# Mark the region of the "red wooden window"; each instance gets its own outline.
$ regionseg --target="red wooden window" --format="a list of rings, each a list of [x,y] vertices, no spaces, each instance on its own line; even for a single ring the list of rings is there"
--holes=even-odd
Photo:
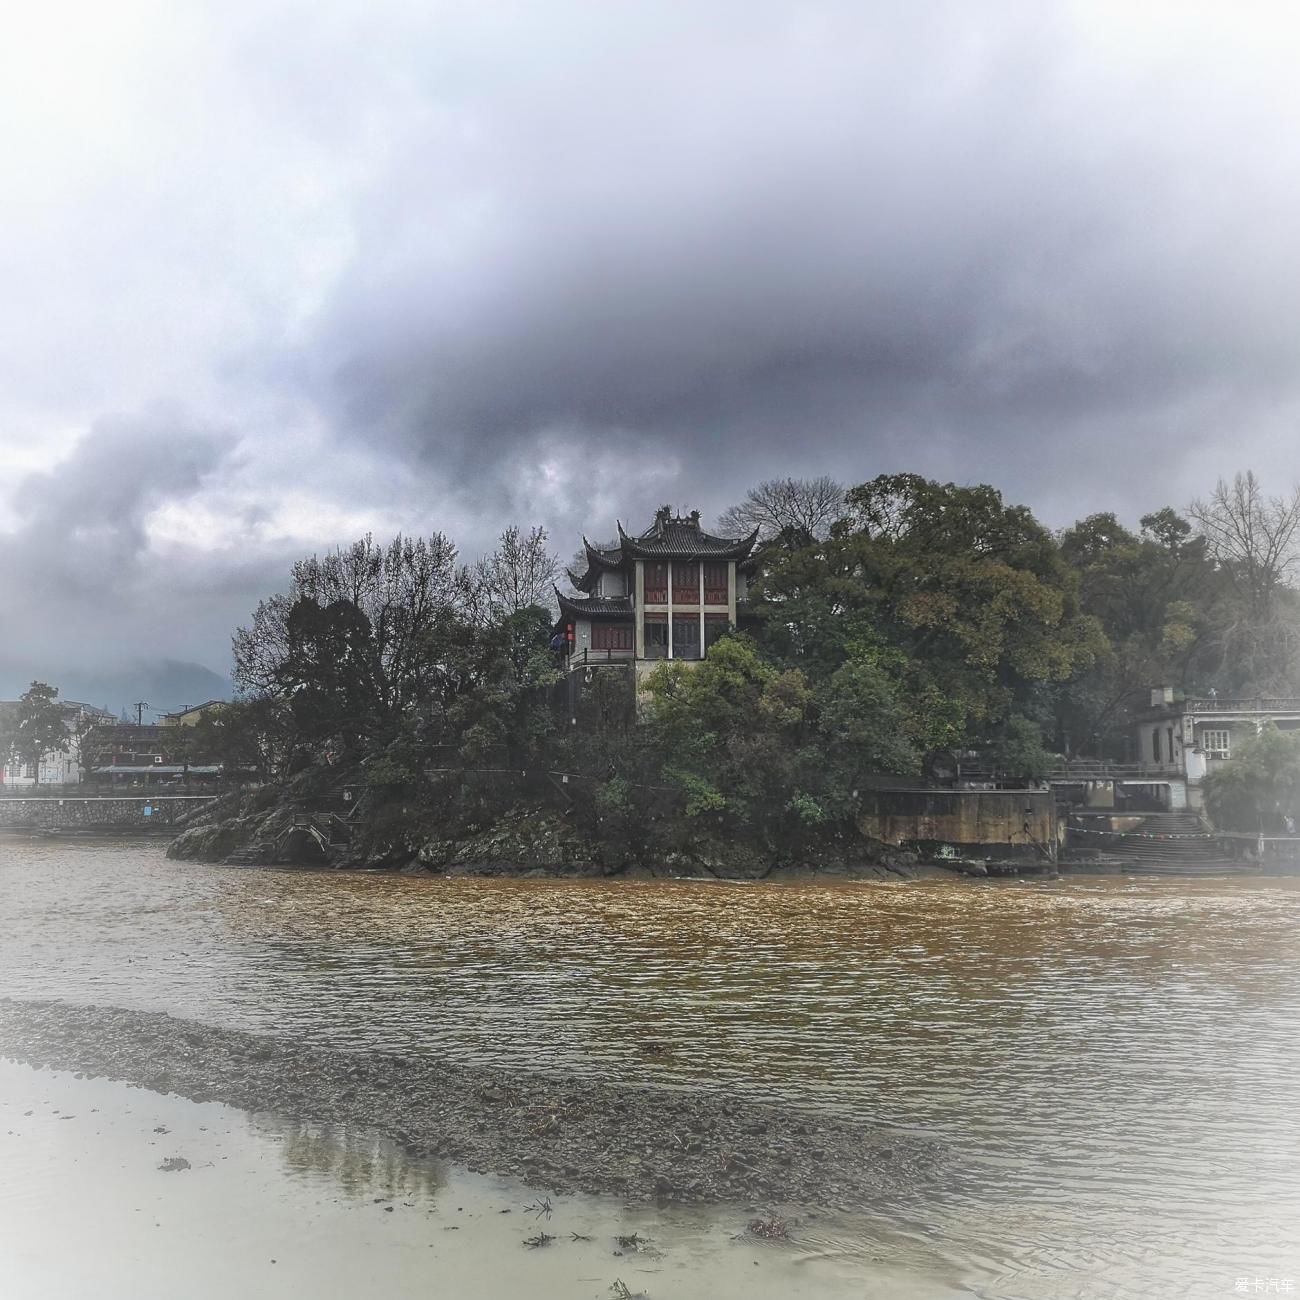
[[[700,633],[700,625],[698,616],[691,615],[686,617],[676,616],[673,620],[673,658],[694,660],[701,658]]]
[[[634,626],[630,623],[592,622],[591,643],[593,649],[599,650],[630,651],[634,649]]]
[[[687,561],[681,561],[673,563],[673,604],[699,605],[699,588],[700,575],[698,563]]]
[[[730,624],[728,615],[705,613],[704,642],[706,651],[711,646],[724,634],[729,630]]]
[[[703,567],[704,595],[705,603],[712,605],[725,605],[729,603],[729,565],[725,563],[705,563]]]
[[[666,604],[668,599],[668,567],[666,562],[644,562],[644,599],[646,604]]]
[[[644,618],[644,654],[647,659],[667,658],[668,638],[668,624],[667,615],[663,613],[645,613]]]

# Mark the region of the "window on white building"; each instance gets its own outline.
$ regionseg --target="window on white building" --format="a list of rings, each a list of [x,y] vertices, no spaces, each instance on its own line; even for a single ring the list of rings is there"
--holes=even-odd
[[[1222,757],[1228,757],[1230,753],[1230,732],[1225,729],[1215,729],[1202,732],[1202,748],[1207,754]]]

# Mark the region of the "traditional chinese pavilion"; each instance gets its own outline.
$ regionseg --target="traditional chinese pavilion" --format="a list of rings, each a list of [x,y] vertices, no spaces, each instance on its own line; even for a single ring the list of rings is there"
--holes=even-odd
[[[583,537],[587,569],[580,574],[569,570],[569,578],[580,595],[557,594],[560,610],[560,629],[567,642],[570,667],[607,662],[651,663],[665,659],[697,661],[706,656],[709,646],[736,621],[737,600],[743,598],[757,532],[742,538],[721,538],[702,530],[698,510],[682,518],[666,507],[659,510],[650,529],[630,537],[619,524],[617,548],[595,548]]]

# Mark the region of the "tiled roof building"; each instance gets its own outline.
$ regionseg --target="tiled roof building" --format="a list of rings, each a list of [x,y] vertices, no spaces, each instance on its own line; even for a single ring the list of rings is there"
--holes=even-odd
[[[735,623],[737,602],[743,595],[757,536],[723,539],[702,529],[698,511],[682,517],[663,507],[647,530],[633,537],[620,528],[617,548],[597,548],[584,538],[585,571],[568,571],[576,596],[556,592],[560,608],[559,637],[564,641],[570,667],[612,662],[651,664],[664,659],[699,661],[713,641]]]

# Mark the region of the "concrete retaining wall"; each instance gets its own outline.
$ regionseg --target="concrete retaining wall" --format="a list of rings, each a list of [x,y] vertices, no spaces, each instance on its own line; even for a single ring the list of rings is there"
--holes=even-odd
[[[1043,860],[1044,851],[1054,859],[1057,851],[1057,824],[1053,794],[1046,790],[994,791],[990,790],[890,789],[867,792],[858,825],[863,834],[889,844],[917,849],[925,855],[939,857],[954,855],[1007,859]]]
[[[146,830],[171,826],[175,821],[204,804],[212,801],[215,796],[175,795],[153,797],[137,795],[133,797],[0,797],[0,830],[46,829],[65,830],[104,828]]]

